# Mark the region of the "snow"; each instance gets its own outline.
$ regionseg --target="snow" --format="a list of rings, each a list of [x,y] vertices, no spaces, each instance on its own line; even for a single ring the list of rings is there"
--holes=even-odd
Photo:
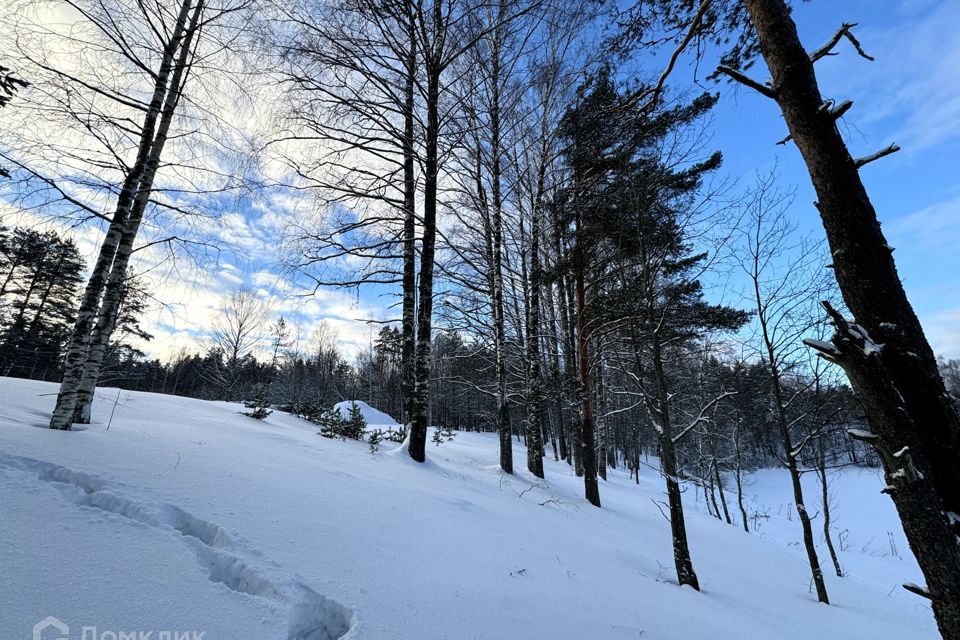
[[[655,470],[644,467],[639,487],[617,469],[601,487],[604,509],[595,509],[582,499],[582,485],[565,464],[547,460],[544,483],[521,472],[511,478],[498,472],[496,434],[458,433],[452,444],[428,445],[428,464],[415,464],[403,451],[371,454],[366,443],[320,438],[315,426],[278,410],[262,422],[246,418],[240,405],[108,389],[98,392],[91,425],[83,431],[61,432],[45,429],[57,387],[47,383],[0,378],[0,393],[5,400],[0,426],[0,580],[3,587],[0,625],[5,637],[28,638],[36,622],[52,615],[70,625],[75,640],[84,626],[113,631],[204,631],[206,640],[312,640],[326,638],[581,638],[626,639],[773,638],[787,640],[826,637],[889,639],[937,637],[927,601],[898,587],[906,581],[922,582],[877,472],[853,470],[836,476],[836,532],[846,530],[840,556],[849,577],[826,576],[833,606],[819,605],[811,592],[786,472],[765,470],[746,477],[752,534],[708,516],[697,490],[686,490],[688,536],[703,593],[675,586],[669,528],[654,501],[663,499],[663,481]],[[816,509],[816,478],[806,474],[807,509]],[[517,444],[514,457],[520,467],[526,451]],[[830,566],[825,548],[821,548],[824,570]],[[110,429],[105,426],[119,397]]]
[[[840,353],[832,343],[816,339],[810,339],[808,338],[803,340],[804,344],[820,352],[835,356],[841,355]]]
[[[379,427],[386,427],[395,428],[399,426],[398,421],[387,414],[372,407],[364,401],[354,400],[347,400],[335,404],[333,410],[339,410],[343,418],[348,418],[352,405],[356,404],[360,409],[361,414],[364,418],[368,426]]]
[[[883,350],[884,345],[875,343],[870,336],[866,329],[853,321],[848,324],[851,334],[861,339],[863,343],[862,351],[866,358]]]

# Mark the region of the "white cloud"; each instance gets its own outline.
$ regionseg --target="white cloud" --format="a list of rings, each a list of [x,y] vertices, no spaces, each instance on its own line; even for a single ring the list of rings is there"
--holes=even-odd
[[[960,2],[922,3],[903,3],[895,17],[881,26],[865,17],[855,32],[866,51],[877,58],[873,63],[858,57],[845,41],[837,46],[842,55],[827,58],[818,63],[818,78],[824,95],[841,99],[853,98],[854,109],[848,117],[861,132],[872,138],[881,133],[901,145],[906,153],[917,153],[960,136],[960,49],[960,31],[955,28],[960,19]]]

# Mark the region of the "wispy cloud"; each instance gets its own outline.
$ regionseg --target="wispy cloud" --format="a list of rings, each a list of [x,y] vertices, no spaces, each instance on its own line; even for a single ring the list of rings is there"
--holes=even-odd
[[[900,4],[892,19],[882,22],[864,19],[856,32],[865,49],[878,59],[871,63],[840,47],[844,54],[821,61],[818,66],[818,77],[825,94],[853,99],[856,126],[869,137],[884,135],[902,145],[906,153],[914,154],[960,137],[960,45],[960,2],[912,2]]]

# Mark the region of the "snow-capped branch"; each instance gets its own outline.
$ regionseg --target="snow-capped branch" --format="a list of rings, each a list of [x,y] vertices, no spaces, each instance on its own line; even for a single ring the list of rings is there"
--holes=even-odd
[[[869,443],[874,443],[879,440],[879,436],[869,431],[858,429],[848,429],[847,432],[851,438]]]
[[[902,148],[898,145],[894,143],[874,153],[855,160],[856,167],[860,168],[869,163],[896,152]]]
[[[737,395],[737,392],[723,392],[704,405],[700,410],[698,414],[691,422],[672,438],[672,442],[676,443],[695,427],[706,419],[704,414],[713,406],[725,397]]]
[[[802,340],[802,343],[818,352],[816,353],[831,362],[835,362],[837,358],[841,355],[840,351],[831,343],[816,339],[806,338]]]
[[[931,595],[928,589],[912,582],[902,583],[902,587],[908,591],[915,594],[928,599],[931,599]]]
[[[854,23],[843,23],[841,26],[824,45],[809,54],[811,62],[816,62],[820,59],[829,55],[837,55],[831,50],[839,43],[842,38],[847,38],[854,47],[859,55],[867,60],[874,61],[873,57],[865,53],[860,43],[850,30],[858,24]]]

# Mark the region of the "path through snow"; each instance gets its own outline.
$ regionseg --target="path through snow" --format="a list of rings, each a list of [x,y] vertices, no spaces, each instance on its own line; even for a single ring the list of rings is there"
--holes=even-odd
[[[286,640],[340,640],[346,638],[355,621],[352,610],[318,593],[296,578],[270,577],[279,568],[277,564],[265,561],[259,551],[246,549],[217,524],[201,519],[171,504],[153,505],[136,502],[114,492],[97,476],[38,460],[0,453],[0,467],[34,473],[40,481],[49,483],[77,507],[95,509],[138,522],[175,535],[193,551],[199,563],[209,574],[209,579],[239,593],[282,602],[289,608]]]

